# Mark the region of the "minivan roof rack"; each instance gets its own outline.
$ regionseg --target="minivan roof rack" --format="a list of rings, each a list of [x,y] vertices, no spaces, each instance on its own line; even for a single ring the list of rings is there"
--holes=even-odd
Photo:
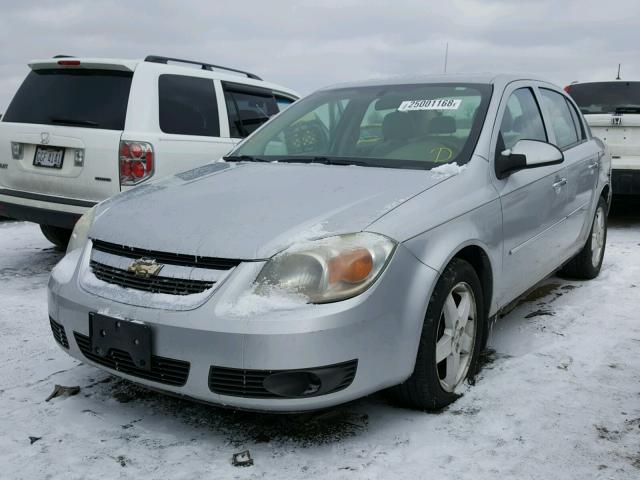
[[[260,77],[252,73],[232,68],[216,65],[190,60],[168,57],[152,55],[149,55],[143,60],[147,62],[166,64],[171,61],[176,62],[198,65],[204,70],[214,71],[212,70],[217,69],[225,70],[245,75],[249,78],[257,80],[263,80]]]

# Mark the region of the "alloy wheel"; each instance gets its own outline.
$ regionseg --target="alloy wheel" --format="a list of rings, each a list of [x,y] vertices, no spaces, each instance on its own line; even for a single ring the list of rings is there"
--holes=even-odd
[[[600,206],[596,212],[591,237],[592,263],[593,267],[598,267],[600,262],[604,247],[605,237],[606,232],[605,227],[605,215],[603,210]]]
[[[445,391],[452,392],[465,378],[468,372],[473,353],[477,328],[477,314],[475,298],[471,288],[466,282],[460,282],[453,287],[446,298],[440,318],[437,335],[435,361],[440,384]]]

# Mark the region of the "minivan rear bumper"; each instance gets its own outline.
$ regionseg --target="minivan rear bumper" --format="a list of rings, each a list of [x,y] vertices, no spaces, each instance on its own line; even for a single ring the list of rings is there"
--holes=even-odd
[[[70,199],[5,189],[0,189],[0,215],[18,220],[34,222],[39,224],[71,229],[83,213],[95,204],[95,202],[74,199]]]
[[[620,195],[640,195],[640,169],[612,169],[612,186],[613,194]]]

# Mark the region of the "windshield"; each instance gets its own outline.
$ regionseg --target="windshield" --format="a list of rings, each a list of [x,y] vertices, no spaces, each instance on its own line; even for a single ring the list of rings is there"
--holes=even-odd
[[[128,99],[133,72],[124,72],[104,70],[72,69],[41,69],[30,72],[17,92],[7,110],[3,121],[10,122],[74,126],[118,130],[124,130]]]
[[[461,165],[469,161],[482,126],[491,94],[491,86],[484,84],[448,84],[393,85],[347,88],[319,91],[293,104],[249,138],[226,158],[230,160],[313,162],[351,164],[382,167],[430,169],[441,164],[455,162]]]
[[[640,82],[610,81],[612,82],[601,82],[569,85],[567,91],[575,101],[581,110],[583,114],[631,113],[640,113]]]

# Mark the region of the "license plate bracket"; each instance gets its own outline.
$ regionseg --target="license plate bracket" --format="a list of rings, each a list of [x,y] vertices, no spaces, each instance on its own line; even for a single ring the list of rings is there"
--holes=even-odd
[[[41,167],[58,169],[62,169],[65,153],[65,148],[61,147],[44,146],[38,145],[36,148],[34,156],[33,165],[37,167]]]
[[[151,369],[151,328],[144,324],[132,322],[128,320],[119,319],[92,312],[89,315],[90,339],[92,353],[102,357],[109,357],[114,349],[128,353],[136,368],[148,371]]]

